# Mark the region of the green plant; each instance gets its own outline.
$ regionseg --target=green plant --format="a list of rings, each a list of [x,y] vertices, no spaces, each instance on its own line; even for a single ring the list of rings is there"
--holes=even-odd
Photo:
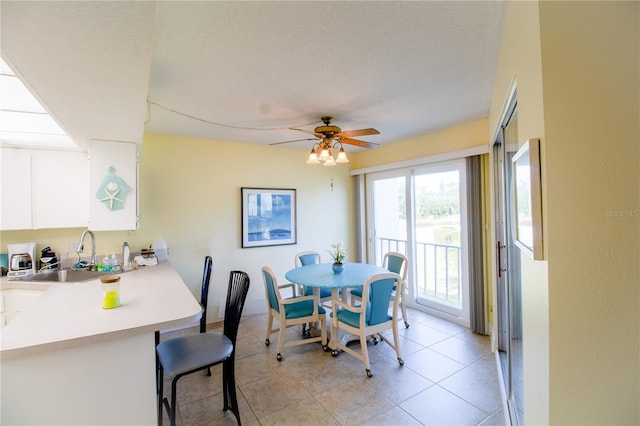
[[[345,258],[346,253],[342,242],[339,242],[336,244],[331,245],[332,250],[329,251],[330,254],[335,263],[342,263]]]

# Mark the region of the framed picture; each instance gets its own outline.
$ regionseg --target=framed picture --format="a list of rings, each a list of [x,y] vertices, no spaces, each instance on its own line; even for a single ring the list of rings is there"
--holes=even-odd
[[[514,186],[515,241],[517,246],[524,251],[535,260],[543,260],[542,231],[542,207],[541,184],[540,149],[539,139],[528,139],[512,158]]]
[[[242,201],[242,248],[296,244],[296,189],[281,189],[253,188],[241,187]]]

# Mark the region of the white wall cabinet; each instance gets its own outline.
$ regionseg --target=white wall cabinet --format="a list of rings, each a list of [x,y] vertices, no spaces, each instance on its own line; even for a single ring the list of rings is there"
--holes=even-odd
[[[5,230],[32,229],[31,202],[32,193],[31,170],[31,152],[19,149],[4,148],[0,150],[0,163],[1,167],[0,178],[1,179],[0,186],[1,191],[0,204],[0,229]]]
[[[89,219],[88,193],[89,189],[88,175],[88,158],[85,153],[74,152],[4,148],[0,150],[2,168],[1,173],[1,187],[2,191],[0,229],[5,230],[80,227],[86,227]]]
[[[88,202],[89,194],[89,166],[87,154],[78,152],[63,152],[35,151],[32,156],[33,196],[33,225],[34,229],[47,228],[80,227],[87,227],[89,219],[89,206]]]
[[[136,143],[91,140],[89,155],[90,163],[90,178],[89,201],[90,218],[89,229],[96,231],[133,230],[138,227],[138,160]]]

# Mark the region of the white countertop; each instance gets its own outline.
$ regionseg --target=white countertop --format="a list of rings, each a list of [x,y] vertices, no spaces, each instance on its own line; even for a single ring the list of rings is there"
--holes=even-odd
[[[162,262],[155,266],[147,266],[134,271],[121,274],[120,289],[121,306],[114,309],[103,309],[100,279],[75,283],[55,283],[48,286],[27,311],[22,312],[0,331],[0,356],[4,358],[85,344],[128,334],[146,333],[196,323],[201,311],[200,305],[169,262]],[[12,281],[10,288],[36,286],[41,289],[42,283],[25,284]]]

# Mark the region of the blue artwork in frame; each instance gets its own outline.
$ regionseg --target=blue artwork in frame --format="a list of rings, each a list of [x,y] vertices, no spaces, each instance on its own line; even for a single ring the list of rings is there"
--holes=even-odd
[[[244,186],[241,190],[242,202],[242,248],[296,244],[296,189],[288,189],[248,188]]]

